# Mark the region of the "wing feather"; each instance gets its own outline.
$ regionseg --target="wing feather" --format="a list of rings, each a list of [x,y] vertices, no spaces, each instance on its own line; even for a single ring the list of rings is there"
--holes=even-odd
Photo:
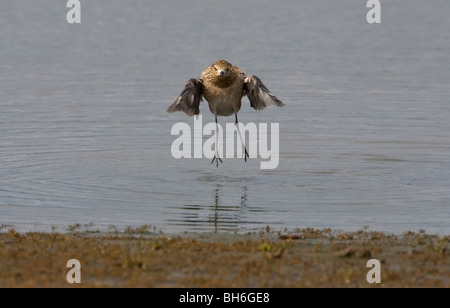
[[[199,105],[202,100],[203,88],[203,83],[201,79],[193,78],[188,81],[180,95],[168,109],[167,112],[171,113],[177,111],[184,111],[188,116],[199,115]]]
[[[276,106],[281,107],[285,105],[275,96],[268,89],[257,76],[253,75],[250,76],[245,76],[244,81],[244,92],[243,94],[248,96],[251,106],[252,107],[257,110],[261,110],[269,106]]]

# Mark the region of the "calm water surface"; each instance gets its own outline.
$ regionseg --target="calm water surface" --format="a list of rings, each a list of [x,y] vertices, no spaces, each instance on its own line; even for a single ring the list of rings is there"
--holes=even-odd
[[[80,25],[67,24],[65,1],[41,0],[38,5],[24,0],[0,2],[0,225],[11,225],[20,231],[50,231],[52,226],[61,231],[74,224],[92,224],[94,229],[107,230],[111,224],[120,229],[148,224],[169,233],[187,231],[249,231],[269,226],[275,229],[312,227],[351,230],[363,228],[399,233],[422,229],[432,233],[450,234],[450,18],[448,0],[403,0],[382,3],[382,24],[372,26],[366,22],[366,1],[255,1],[166,1],[82,1]],[[181,113],[169,114],[165,112],[190,77],[199,77],[203,69],[222,57],[251,74],[257,74],[287,106],[255,112],[245,98],[238,118],[245,123],[280,123],[280,163],[276,170],[261,170],[259,157],[244,163],[243,159],[226,159],[218,169],[207,159],[173,159],[170,150],[175,137],[170,134],[172,125],[181,121],[193,125],[193,120]],[[213,118],[204,102],[200,107],[204,122],[212,122]],[[219,118],[223,125],[234,118]]]

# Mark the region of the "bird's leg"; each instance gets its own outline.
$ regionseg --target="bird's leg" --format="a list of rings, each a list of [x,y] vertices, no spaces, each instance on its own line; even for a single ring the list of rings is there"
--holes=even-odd
[[[237,129],[241,142],[244,152],[244,157],[245,163],[247,160],[247,156],[249,159],[249,155],[248,153],[244,142],[239,128],[237,114],[236,112],[235,117],[235,125],[237,128]]]
[[[219,158],[218,149],[218,132],[219,132],[217,116],[215,116],[216,128],[216,137],[215,150],[215,154],[213,159],[211,163],[211,164],[215,161],[216,161],[216,165],[218,168],[219,160],[222,164],[223,163],[220,157]]]

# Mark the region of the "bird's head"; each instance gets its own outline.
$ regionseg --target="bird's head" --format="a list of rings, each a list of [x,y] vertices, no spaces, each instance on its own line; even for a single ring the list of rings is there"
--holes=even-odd
[[[230,63],[224,60],[217,60],[212,66],[215,71],[217,77],[220,78],[226,78],[232,66]]]
[[[229,86],[235,81],[236,77],[236,72],[232,64],[224,60],[218,60],[208,68],[209,78],[212,83],[219,87],[224,88]]]

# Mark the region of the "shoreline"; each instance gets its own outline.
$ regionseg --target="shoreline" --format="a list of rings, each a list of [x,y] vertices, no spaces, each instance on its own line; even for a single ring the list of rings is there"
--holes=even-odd
[[[149,225],[122,231],[103,232],[81,231],[76,227],[70,232],[36,232],[18,233],[14,229],[0,230],[0,287],[181,287],[204,288],[230,287],[234,288],[259,287],[277,288],[306,287],[450,287],[449,235],[431,235],[424,232],[406,232],[402,235],[366,230],[346,232],[329,229],[297,229],[290,232],[274,231],[267,228],[254,233],[238,234],[221,232],[164,234]],[[69,270],[66,266],[69,259],[78,259],[81,265],[81,284],[69,284],[65,278]],[[372,259],[378,260],[381,283],[368,283],[367,276],[369,271],[368,262]]]
[[[268,225],[262,226],[257,229],[241,229],[243,230],[205,228],[189,230],[175,230],[169,231],[156,225],[151,224],[147,224],[132,226],[127,225],[120,227],[113,225],[96,225],[92,222],[88,223],[77,223],[59,226],[55,225],[43,225],[35,224],[33,228],[24,228],[11,224],[0,224],[0,234],[5,233],[12,229],[16,232],[21,234],[32,233],[59,233],[63,234],[76,233],[108,234],[121,233],[129,234],[134,233],[139,233],[160,234],[170,236],[174,236],[184,234],[214,234],[247,235],[259,233],[277,233],[279,234],[303,232],[305,230],[330,230],[334,233],[344,233],[371,232],[382,233],[399,237],[409,233],[423,233],[436,236],[450,236],[450,233],[436,232],[431,231],[425,228],[407,229],[395,231],[382,229],[374,229],[369,226],[364,226],[345,229],[340,228],[320,227],[310,227],[310,226],[290,228],[284,227],[281,228]]]

